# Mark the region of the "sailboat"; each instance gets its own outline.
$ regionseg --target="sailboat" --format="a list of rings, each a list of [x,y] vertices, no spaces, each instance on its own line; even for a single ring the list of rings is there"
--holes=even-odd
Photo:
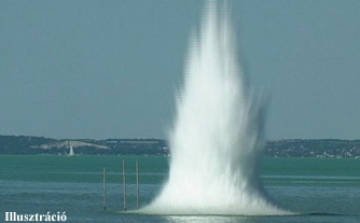
[[[68,141],[69,151],[68,157],[71,157],[75,155],[73,148],[70,143],[70,141]]]

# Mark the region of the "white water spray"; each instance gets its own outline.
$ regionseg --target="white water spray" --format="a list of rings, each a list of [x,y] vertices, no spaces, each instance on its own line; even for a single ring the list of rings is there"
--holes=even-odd
[[[235,40],[235,36],[225,12],[218,16],[215,3],[209,3],[202,25],[200,37],[192,39],[186,69],[184,86],[177,100],[177,115],[175,124],[169,138],[171,154],[169,179],[158,197],[148,206],[140,210],[145,213],[162,214],[183,214],[187,215],[202,214],[227,215],[277,215],[290,213],[277,208],[270,200],[263,189],[259,175],[260,164],[263,154],[264,143],[263,132],[263,110],[260,103],[256,103],[247,89],[244,76],[238,62]]]

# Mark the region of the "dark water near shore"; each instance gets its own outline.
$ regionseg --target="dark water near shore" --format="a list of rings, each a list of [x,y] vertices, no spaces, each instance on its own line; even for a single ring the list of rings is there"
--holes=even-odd
[[[126,159],[127,169],[127,193],[127,209],[136,209],[136,188],[135,163],[137,159],[140,164],[140,181],[141,205],[148,204],[161,188],[162,183],[166,180],[168,171],[168,157],[134,156],[77,156],[69,158],[64,156],[22,156],[0,155],[0,222],[5,220],[4,212],[16,212],[20,214],[45,214],[49,211],[53,214],[66,211],[67,222],[220,222],[317,222],[349,222],[358,223],[360,219],[360,160],[356,159],[275,158],[266,158],[263,163],[262,170],[262,179],[267,190],[280,206],[295,212],[301,213],[301,215],[272,217],[210,216],[150,216],[126,213],[118,213],[123,209],[122,182],[122,160]],[[103,212],[102,186],[102,175],[103,167],[107,167],[107,211]]]

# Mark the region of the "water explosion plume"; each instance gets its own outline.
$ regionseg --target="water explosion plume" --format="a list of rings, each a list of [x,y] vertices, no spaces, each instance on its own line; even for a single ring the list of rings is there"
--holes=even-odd
[[[238,62],[235,36],[225,10],[219,17],[216,3],[209,3],[203,20],[201,33],[199,38],[194,37],[190,44],[190,52],[188,57],[183,89],[177,99],[177,117],[169,139],[171,154],[169,178],[159,196],[148,206],[142,209],[142,212],[158,214],[205,214],[228,215],[273,215],[286,214],[287,212],[277,208],[267,196],[262,186],[259,174],[260,163],[263,155],[264,142],[263,131],[263,110],[261,104],[255,101],[246,87],[245,79]]]

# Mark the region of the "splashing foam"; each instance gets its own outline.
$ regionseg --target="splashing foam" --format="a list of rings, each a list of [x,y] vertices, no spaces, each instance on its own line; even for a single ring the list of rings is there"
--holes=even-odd
[[[169,139],[171,151],[170,169],[169,178],[160,195],[148,206],[142,209],[140,212],[154,214],[193,215],[203,214],[226,215],[278,215],[289,214],[289,212],[279,209],[266,195],[259,176],[259,169],[264,147],[263,128],[263,110],[261,104],[252,99],[245,85],[245,79],[239,66],[236,51],[235,36],[231,28],[229,19],[223,14],[219,18],[215,3],[209,3],[203,21],[200,38],[195,38],[191,41],[183,90],[178,98],[177,105],[178,111],[174,128]]]

